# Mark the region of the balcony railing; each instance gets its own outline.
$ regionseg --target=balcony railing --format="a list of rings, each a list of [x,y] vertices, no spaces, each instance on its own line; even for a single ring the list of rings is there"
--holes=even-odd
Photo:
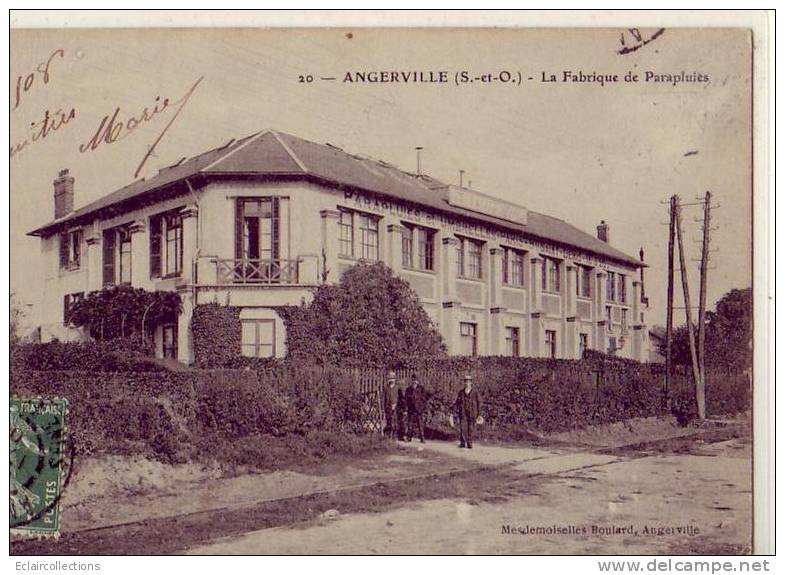
[[[216,259],[218,282],[225,284],[260,284],[264,285],[283,284],[299,284],[299,269],[300,259]]]

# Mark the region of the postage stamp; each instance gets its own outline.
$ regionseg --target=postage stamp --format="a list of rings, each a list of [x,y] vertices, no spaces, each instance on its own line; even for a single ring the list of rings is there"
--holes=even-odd
[[[48,535],[58,535],[60,527],[60,514],[59,503],[64,482],[66,462],[65,453],[65,419],[67,411],[67,399],[20,398],[10,398],[10,527],[17,533]]]

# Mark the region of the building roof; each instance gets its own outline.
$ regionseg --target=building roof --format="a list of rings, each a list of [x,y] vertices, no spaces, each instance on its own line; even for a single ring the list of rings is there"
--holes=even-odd
[[[642,265],[640,261],[560,219],[530,211],[525,223],[505,220],[448,203],[449,186],[429,176],[412,174],[382,161],[348,153],[330,144],[319,144],[273,130],[264,130],[188,159],[184,158],[175,164],[162,169],[153,177],[136,181],[31,232],[35,236],[48,236],[68,224],[83,222],[109,210],[120,213],[138,206],[140,202],[154,202],[175,184],[194,177],[259,176],[308,179],[347,189],[360,190],[434,209],[440,212],[471,219],[546,241],[572,247],[634,266]]]

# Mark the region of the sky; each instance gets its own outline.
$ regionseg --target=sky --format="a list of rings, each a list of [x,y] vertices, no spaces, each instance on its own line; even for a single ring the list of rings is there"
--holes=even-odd
[[[354,29],[321,30],[209,29],[127,30],[15,30],[11,32],[11,148],[30,141],[11,157],[11,287],[33,325],[40,317],[40,241],[25,234],[53,219],[52,181],[63,167],[74,175],[76,208],[132,182],[141,163],[140,177],[150,177],[164,166],[268,127],[379,159],[413,172],[416,167],[415,146],[422,146],[422,172],[457,185],[461,169],[473,189],[564,220],[592,234],[601,219],[610,225],[610,244],[634,256],[642,246],[647,257],[646,292],[650,299],[649,325],[664,324],[667,269],[667,199],[675,193],[691,204],[708,190],[714,195],[708,294],[710,308],[727,290],[751,286],[751,47],[748,32],[738,29],[668,29],[626,55],[617,52],[640,44],[629,31],[620,29]],[[692,299],[697,304],[701,229],[699,205],[683,208],[684,237]],[[447,83],[344,83],[345,73],[384,71],[446,72]],[[119,108],[117,119],[125,124],[116,141],[88,146],[104,118]],[[73,111],[73,119],[32,142],[48,109],[51,118]],[[707,76],[709,81],[680,83],[643,81],[646,73]],[[619,76],[617,83],[562,81],[566,72]],[[485,74],[498,78],[505,70],[518,82],[480,81]],[[477,81],[456,85],[455,78],[462,70]],[[638,82],[623,82],[628,73],[638,74]],[[128,131],[128,118],[144,119]],[[643,42],[657,30],[640,30]],[[683,310],[677,310],[676,324],[684,322]],[[681,306],[681,285],[677,283],[677,306]]]

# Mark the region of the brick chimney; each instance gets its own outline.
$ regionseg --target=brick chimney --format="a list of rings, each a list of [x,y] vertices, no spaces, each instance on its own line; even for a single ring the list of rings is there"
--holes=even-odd
[[[609,227],[605,220],[601,220],[601,223],[597,227],[597,238],[604,242],[609,243]]]
[[[61,169],[57,178],[53,181],[54,193],[54,203],[55,219],[58,219],[72,212],[74,204],[74,179],[69,173],[69,169]]]

